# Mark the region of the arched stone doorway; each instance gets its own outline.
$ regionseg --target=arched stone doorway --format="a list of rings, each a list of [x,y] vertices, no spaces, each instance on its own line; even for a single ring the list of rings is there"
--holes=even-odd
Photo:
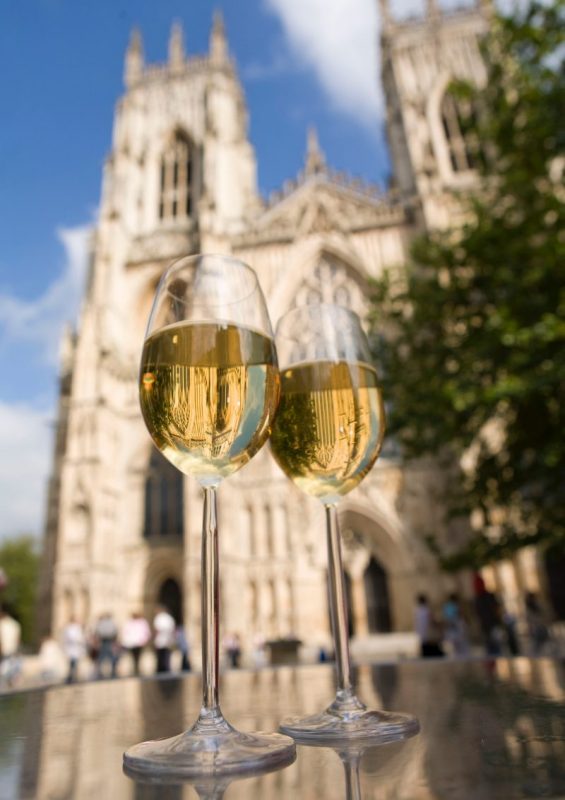
[[[159,589],[157,599],[157,603],[165,607],[174,618],[177,624],[182,624],[183,618],[183,613],[182,592],[178,582],[173,578],[169,577],[163,581]]]
[[[369,633],[383,633],[392,631],[390,601],[387,574],[381,563],[372,555],[364,573],[363,578],[367,608],[367,624]]]
[[[340,515],[340,524],[343,536],[345,567],[351,578],[351,613],[353,620],[354,635],[360,637],[370,634],[412,629],[413,582],[418,570],[412,550],[408,545],[405,533],[377,508],[367,508],[360,504],[344,503]]]
[[[183,563],[176,548],[168,547],[150,548],[148,562],[145,575],[143,594],[143,610],[148,620],[153,620],[158,605],[164,605],[174,617],[177,623],[184,622],[184,598],[185,584],[182,571]]]

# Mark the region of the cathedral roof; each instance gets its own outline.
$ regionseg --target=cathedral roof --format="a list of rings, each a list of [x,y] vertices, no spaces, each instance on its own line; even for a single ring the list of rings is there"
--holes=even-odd
[[[386,193],[379,187],[330,168],[326,163],[325,158],[319,147],[315,132],[311,130],[308,136],[308,144],[304,167],[294,180],[285,182],[282,191],[273,193],[265,207],[250,223],[247,231],[239,236],[237,242],[238,246],[247,246],[272,241],[291,241],[300,236],[329,231],[349,232],[380,227],[396,226],[406,221],[405,208],[392,193]]]

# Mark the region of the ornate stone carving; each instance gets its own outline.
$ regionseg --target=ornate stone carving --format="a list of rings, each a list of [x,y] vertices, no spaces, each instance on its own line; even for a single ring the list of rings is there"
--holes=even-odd
[[[160,229],[147,235],[139,236],[132,240],[128,254],[127,263],[131,266],[152,261],[166,261],[191,252],[196,242],[196,235],[193,223],[188,219],[181,230],[172,227],[168,229]]]

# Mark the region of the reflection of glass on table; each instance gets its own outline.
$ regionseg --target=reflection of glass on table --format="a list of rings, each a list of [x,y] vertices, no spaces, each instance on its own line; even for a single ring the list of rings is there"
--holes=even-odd
[[[124,774],[133,780],[139,786],[143,787],[143,800],[163,800],[163,794],[167,787],[192,787],[201,800],[222,800],[228,787],[233,783],[260,777],[286,768],[296,760],[296,753],[290,750],[287,754],[287,760],[274,765],[269,765],[246,771],[245,775],[221,775],[201,776],[185,779],[181,782],[177,779],[166,780],[166,776],[162,775],[152,777],[148,775],[141,778],[136,771],[130,771],[125,764],[123,770]]]

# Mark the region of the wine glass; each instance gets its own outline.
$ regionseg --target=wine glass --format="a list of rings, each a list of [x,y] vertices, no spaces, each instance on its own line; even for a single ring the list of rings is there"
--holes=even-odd
[[[246,464],[267,440],[279,400],[280,384],[276,352],[264,297],[254,271],[238,260],[221,255],[197,255],[179,259],[168,268],[158,284],[146,332],[140,368],[140,402],[145,423],[157,447],[170,462],[184,474],[194,476],[203,488],[204,500],[202,543],[202,664],[203,699],[199,717],[189,730],[169,739],[139,743],[125,752],[123,761],[128,770],[152,775],[170,773],[182,777],[246,772],[288,761],[296,749],[293,740],[280,734],[250,734],[237,731],[223,718],[218,699],[219,623],[219,578],[216,491],[221,481]]]
[[[352,686],[345,587],[337,512],[337,506],[342,496],[357,486],[370,470],[379,454],[384,436],[385,414],[376,372],[372,365],[368,343],[356,314],[338,305],[317,304],[293,308],[279,322],[276,333],[277,348],[281,365],[281,402],[271,437],[271,448],[276,460],[283,470],[302,491],[321,500],[326,511],[330,613],[335,649],[338,687],[335,699],[325,711],[308,717],[285,719],[279,729],[299,740],[334,742],[354,738],[376,742],[408,737],[419,730],[419,722],[413,716],[369,709],[355,696]]]

